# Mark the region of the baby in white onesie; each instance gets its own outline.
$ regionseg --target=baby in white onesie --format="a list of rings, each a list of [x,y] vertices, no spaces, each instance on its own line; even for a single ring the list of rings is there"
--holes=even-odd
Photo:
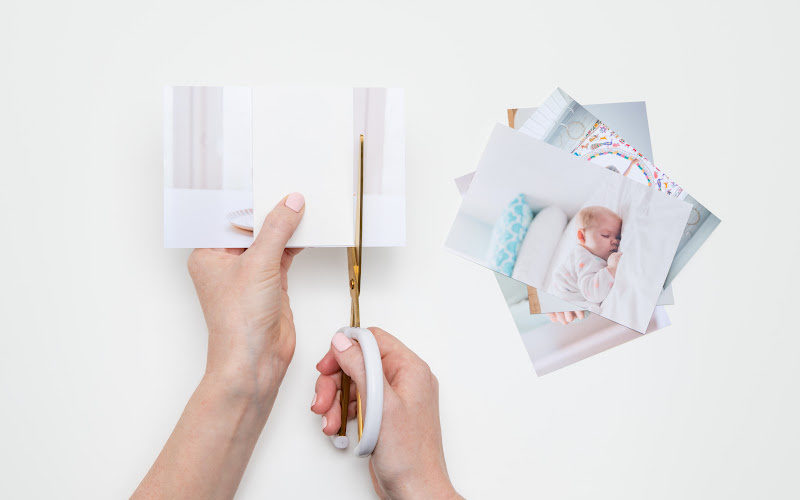
[[[579,306],[594,312],[599,312],[600,305],[609,293],[614,283],[617,267],[622,254],[618,250],[621,234],[622,219],[610,209],[600,206],[589,206],[580,210],[576,216],[578,224],[577,245],[561,263],[554,273],[550,292]]]

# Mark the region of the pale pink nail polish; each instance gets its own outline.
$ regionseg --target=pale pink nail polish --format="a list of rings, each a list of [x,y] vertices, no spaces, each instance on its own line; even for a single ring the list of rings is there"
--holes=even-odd
[[[327,424],[327,419],[324,415],[321,420],[321,426],[323,430],[326,428]]]
[[[305,201],[303,195],[299,193],[292,193],[285,199],[285,206],[296,212],[300,212],[304,205]]]
[[[313,398],[312,401],[311,406],[312,408],[315,404],[317,400],[317,394],[315,393]]]
[[[336,350],[340,352],[347,350],[348,348],[352,346],[352,341],[346,336],[341,332],[337,332],[332,339],[332,343]]]

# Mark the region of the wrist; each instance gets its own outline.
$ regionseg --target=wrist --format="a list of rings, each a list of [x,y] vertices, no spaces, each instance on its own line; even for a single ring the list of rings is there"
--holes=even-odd
[[[459,495],[450,482],[447,481],[439,483],[422,483],[406,488],[394,495],[389,495],[390,498],[400,500],[410,499],[409,500],[422,498],[437,499],[462,499],[463,497]]]
[[[287,365],[273,361],[258,368],[249,366],[249,363],[231,363],[221,366],[209,364],[200,384],[206,386],[223,398],[233,403],[239,403],[256,407],[270,406],[275,399],[280,385],[287,369]]]
[[[456,491],[450,480],[446,470],[437,471],[436,473],[432,473],[435,469],[426,469],[426,473],[420,474],[416,474],[405,481],[401,481],[399,485],[394,492],[388,493],[390,498],[401,500],[406,499],[428,498],[443,499],[457,499],[462,498]]]

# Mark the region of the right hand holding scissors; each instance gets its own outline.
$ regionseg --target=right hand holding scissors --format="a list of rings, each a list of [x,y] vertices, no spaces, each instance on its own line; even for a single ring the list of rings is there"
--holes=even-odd
[[[438,381],[427,364],[397,339],[379,328],[370,327],[381,353],[384,373],[384,396],[382,422],[378,442],[370,460],[370,471],[376,493],[382,498],[461,498],[454,489],[448,476],[443,452],[439,414]],[[338,332],[333,338],[329,350],[316,366],[320,374],[316,382],[315,395],[310,410],[322,416],[322,432],[330,437],[339,431],[341,413],[338,397],[341,370],[349,375],[356,386],[364,387],[365,381],[364,361],[359,345]],[[348,418],[355,417],[355,392],[353,389],[349,406]]]

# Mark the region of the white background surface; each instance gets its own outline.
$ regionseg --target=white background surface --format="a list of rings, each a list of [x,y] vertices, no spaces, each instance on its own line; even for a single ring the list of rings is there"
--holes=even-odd
[[[142,2],[128,3],[4,2],[0,19],[0,227],[3,235],[0,256],[0,498],[108,498],[129,496],[154,459],[204,370],[205,325],[185,267],[188,251],[162,248],[161,88],[174,83],[383,85],[405,87],[407,107],[408,248],[364,251],[363,320],[397,334],[430,363],[440,380],[444,444],[451,476],[459,490],[469,498],[789,498],[797,496],[798,405],[798,256],[797,159],[788,149],[797,140],[797,2],[766,1],[746,10],[744,2],[619,2],[611,8],[592,2],[483,2],[479,4],[415,2]],[[536,105],[559,85],[582,103],[647,100],[655,156],[664,169],[724,220],[721,226],[675,281],[677,305],[668,309],[674,326],[537,379],[492,274],[443,250],[442,244],[460,201],[451,179],[474,169],[489,133],[507,106]],[[240,498],[371,497],[367,463],[335,451],[319,432],[319,418],[309,413],[316,363],[336,328],[349,318],[345,250],[314,250],[300,255],[290,277],[299,341],[294,361],[240,489]]]

